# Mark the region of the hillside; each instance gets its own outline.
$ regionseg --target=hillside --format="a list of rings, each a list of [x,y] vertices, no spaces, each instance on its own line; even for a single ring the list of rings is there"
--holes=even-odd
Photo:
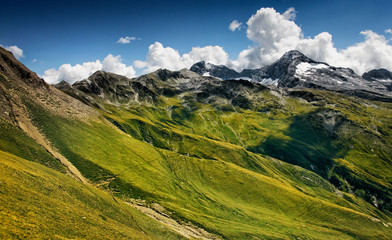
[[[180,238],[173,231],[131,207],[133,205],[159,212],[184,225],[203,228],[205,239],[387,239],[392,236],[391,187],[391,107],[391,103],[365,100],[329,91],[306,89],[282,90],[246,81],[225,81],[210,77],[204,77],[188,70],[176,72],[161,70],[133,79],[101,71],[71,86],[63,83],[59,87],[64,93],[47,84],[15,59],[10,53],[1,48],[0,69],[2,111],[0,128],[1,193],[2,218],[7,220],[0,233],[7,237],[22,238],[43,229],[41,238],[104,238],[105,234],[119,238],[149,238],[172,239]]]

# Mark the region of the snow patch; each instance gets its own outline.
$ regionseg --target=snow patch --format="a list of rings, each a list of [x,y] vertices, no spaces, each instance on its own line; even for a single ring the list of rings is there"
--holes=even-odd
[[[392,79],[378,79],[377,81],[381,82],[386,83],[392,82]]]
[[[202,76],[206,77],[210,77],[211,76],[209,72],[205,72],[205,74],[204,72]]]
[[[325,64],[319,63],[314,63],[302,62],[296,66],[296,75],[307,75],[311,74],[314,70],[319,69],[328,68],[329,66]]]
[[[252,81],[252,79],[248,77],[237,77],[239,78],[234,78],[234,80],[243,80]]]
[[[273,85],[277,86],[278,84],[279,79],[276,79],[267,78],[263,79],[259,82],[262,84],[269,85]]]

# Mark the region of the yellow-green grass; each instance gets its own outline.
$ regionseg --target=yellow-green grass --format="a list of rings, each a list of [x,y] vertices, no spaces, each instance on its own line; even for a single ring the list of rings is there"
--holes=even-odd
[[[164,226],[105,192],[83,184],[70,177],[36,163],[30,162],[0,150],[0,239],[7,239],[183,239]]]
[[[392,104],[368,101],[329,92],[316,90],[307,90],[322,99],[327,105],[319,107],[296,98],[286,97],[279,98],[267,92],[261,92],[259,97],[266,102],[274,102],[277,107],[269,111],[246,110],[238,108],[234,111],[221,111],[215,106],[187,100],[180,101],[176,98],[164,98],[158,106],[130,105],[123,108],[107,104],[104,115],[126,132],[137,138],[151,143],[156,147],[173,150],[182,154],[186,153],[192,156],[208,158],[216,158],[216,143],[209,141],[210,146],[203,149],[203,137],[240,146],[265,156],[271,156],[307,168],[336,183],[344,191],[366,189],[366,199],[370,202],[371,197],[385,198],[391,185],[392,179],[392,117]],[[337,126],[336,132],[329,132],[317,116],[320,111],[337,112],[343,124]],[[346,184],[342,176],[348,174],[351,186]],[[390,203],[385,203],[381,208],[392,210]],[[263,110],[263,104],[259,103],[259,108]],[[178,136],[179,131],[183,136]],[[390,201],[392,196],[388,196]]]
[[[231,142],[189,132],[183,127],[174,128],[173,122],[153,119],[144,120],[144,114],[137,117],[145,123],[143,131],[148,131],[151,142],[146,138],[141,141],[117,130],[102,120],[88,123],[58,117],[37,106],[31,105],[35,123],[40,126],[47,137],[85,176],[95,183],[103,183],[110,180],[106,185],[113,193],[124,198],[140,198],[152,202],[158,202],[174,213],[174,217],[188,220],[226,238],[233,239],[246,239],[254,237],[265,239],[300,238],[323,239],[354,239],[358,238],[375,239],[388,239],[392,234],[391,229],[383,225],[391,221],[389,217],[361,199],[349,194],[337,192],[335,188],[320,177],[308,171],[271,158],[265,158]],[[141,130],[138,126],[124,124],[130,121],[128,113],[133,114],[139,109],[121,109],[106,116],[120,124],[137,137]],[[274,130],[287,128],[268,119],[259,126]],[[165,114],[155,114],[146,108],[141,110],[159,119]],[[154,141],[167,144],[162,149],[153,145]],[[167,135],[161,135],[162,128]],[[284,119],[280,123],[288,121]]]

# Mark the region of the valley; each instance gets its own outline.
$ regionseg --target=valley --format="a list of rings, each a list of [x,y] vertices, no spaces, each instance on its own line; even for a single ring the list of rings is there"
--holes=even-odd
[[[179,71],[159,70],[133,79],[100,70],[88,78],[72,85],[65,82],[52,86],[46,83],[14,58],[10,52],[0,48],[1,115],[0,164],[1,219],[3,223],[0,233],[1,238],[55,237],[61,239],[181,239],[186,238],[217,239],[389,239],[392,235],[392,157],[392,106],[389,89],[375,83],[361,89],[366,93],[358,96],[345,88],[329,88],[330,83],[323,80],[321,85],[271,85],[258,81],[222,79],[185,69]],[[295,58],[287,65],[289,74],[301,61]],[[284,80],[300,81],[298,77],[285,75]],[[187,225],[190,232],[179,234]],[[362,85],[367,81],[358,76]],[[308,83],[313,78],[307,75]]]

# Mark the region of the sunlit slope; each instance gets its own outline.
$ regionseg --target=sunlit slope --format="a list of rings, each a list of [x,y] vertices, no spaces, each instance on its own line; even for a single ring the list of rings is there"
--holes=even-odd
[[[14,59],[11,53],[4,53],[0,61],[3,72],[0,76],[1,131],[6,133],[0,140],[1,149],[25,159],[43,164],[76,177],[70,169],[55,163],[59,159],[68,159],[88,180],[88,188],[63,174],[30,162],[26,164],[39,168],[29,171],[14,163],[23,170],[0,181],[19,186],[8,189],[3,206],[11,205],[15,209],[28,209],[40,203],[33,211],[25,210],[24,221],[42,226],[50,234],[58,234],[68,230],[74,235],[63,235],[67,238],[95,238],[106,231],[138,238],[144,236],[137,225],[147,234],[166,239],[172,235],[160,226],[138,218],[132,210],[128,210],[138,224],[134,224],[127,212],[115,207],[116,203],[106,192],[124,200],[152,206],[157,202],[167,209],[167,214],[185,223],[189,221],[227,239],[287,239],[292,238],[325,239],[390,239],[392,233],[390,213],[380,204],[380,209],[365,201],[369,187],[389,190],[389,168],[375,168],[379,175],[365,167],[365,174],[360,175],[353,171],[357,165],[347,159],[348,153],[362,150],[344,139],[353,139],[361,135],[336,137],[336,133],[344,133],[344,129],[323,120],[332,116],[334,121],[350,127],[350,119],[343,110],[323,110],[342,104],[332,99],[332,103],[308,103],[300,99],[288,97],[279,92],[245,81],[223,81],[198,75],[189,71],[173,72],[165,70],[133,80],[116,75],[109,81],[110,74],[101,72],[95,73],[97,89],[86,81],[79,84],[82,90],[74,91],[68,86],[73,96],[94,107],[94,109],[50,86]],[[48,207],[60,208],[59,198],[50,199],[56,195],[81,207],[65,206],[63,223],[69,221],[75,226],[72,216],[83,212],[82,220],[91,221],[93,232],[86,232],[89,227],[72,228],[58,224]],[[378,128],[364,132],[370,136],[384,131],[388,137],[388,126],[379,111],[389,107],[378,105],[371,110],[381,122]],[[354,195],[350,191],[350,182],[344,178],[350,174],[368,184]],[[22,236],[31,232],[14,221],[1,233],[8,234],[16,230]],[[384,160],[388,162],[388,139],[380,136],[380,149],[385,152]],[[336,178],[337,184],[348,182],[341,192],[329,182],[332,176]],[[35,190],[27,199],[43,196],[32,204],[26,204],[23,196]],[[7,221],[21,218],[16,211]],[[336,173],[334,169],[351,170],[347,173]],[[5,154],[4,159],[20,159]],[[68,190],[62,195],[59,185]],[[370,125],[365,122],[357,130]],[[336,162],[341,162],[342,168],[337,167]],[[303,124],[312,119],[310,126]],[[9,167],[5,166],[1,168],[6,172]],[[40,216],[39,208],[45,209]],[[24,165],[23,159],[17,163]],[[305,167],[295,166],[284,161]],[[364,147],[366,142],[359,141]],[[110,220],[113,225],[105,223]]]
[[[103,188],[107,188],[117,195],[126,199],[133,198],[140,198],[149,202],[157,202],[173,212],[173,217],[192,221],[210,231],[227,238],[248,238],[252,236],[263,238],[286,238],[290,236],[307,237],[314,239],[336,239],[362,237],[378,239],[387,239],[392,234],[390,228],[385,226],[391,219],[359,198],[338,191],[330,184],[315,174],[301,168],[273,159],[267,159],[251,152],[240,146],[221,140],[184,132],[180,129],[167,127],[168,135],[162,135],[158,132],[151,131],[148,124],[154,125],[151,121],[141,115],[135,117],[146,124],[144,131],[150,131],[150,140],[140,141],[103,121],[84,122],[73,119],[63,118],[49,112],[37,105],[29,104],[29,108],[34,117],[33,121],[59,150],[66,157],[91,181]],[[115,118],[127,120],[130,114],[134,111],[116,107],[116,112],[112,112],[111,121]],[[154,147],[155,140],[172,144],[168,147]]]
[[[292,95],[310,95],[317,100],[308,102],[301,98],[274,94],[270,91],[266,90],[251,96],[257,99],[250,110],[222,103],[225,99],[218,98],[213,104],[206,104],[191,97],[173,98],[165,98],[158,106],[136,104],[124,108],[107,104],[103,113],[107,118],[121,129],[138,139],[148,142],[159,148],[169,149],[179,153],[202,158],[218,158],[226,153],[232,156],[230,161],[254,170],[246,157],[238,161],[239,155],[245,156],[243,149],[265,156],[270,156],[303,167],[316,173],[333,184],[341,190],[350,193],[354,193],[380,209],[391,210],[392,198],[390,191],[392,179],[392,104],[358,99],[331,92],[312,90],[293,92]],[[231,151],[220,147],[223,143],[235,145],[238,149]]]
[[[0,230],[0,238],[5,239],[134,239],[182,239],[162,225],[129,206],[101,191],[85,185],[71,178],[39,164],[33,163],[7,153],[0,151],[0,217],[1,223]]]

